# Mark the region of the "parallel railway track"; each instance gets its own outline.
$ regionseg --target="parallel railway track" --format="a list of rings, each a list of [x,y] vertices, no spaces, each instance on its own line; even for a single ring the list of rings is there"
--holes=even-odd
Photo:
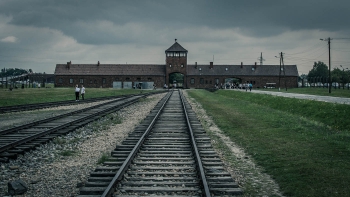
[[[181,92],[175,91],[165,96],[137,128],[119,145],[112,151],[110,159],[101,166],[96,168],[94,172],[91,172],[90,176],[84,187],[81,188],[79,197],[113,196],[120,197],[143,196],[175,196],[179,197],[188,196],[238,196],[242,194],[242,190],[238,186],[229,173],[224,169],[223,164],[216,153],[211,146],[210,139],[206,134],[195,114]]]
[[[78,104],[95,102],[100,101],[126,97],[122,95],[120,96],[115,96],[103,97],[91,98],[83,100],[79,100],[79,102],[77,102],[74,100],[65,101],[49,102],[42,103],[28,104],[21,105],[7,106],[0,107],[0,114],[15,112],[27,111],[31,110],[35,110],[40,109],[49,108],[61,106],[74,105]]]
[[[149,94],[144,94],[140,95],[132,95],[115,98],[105,103],[57,116],[37,121],[0,131],[0,162],[6,162],[10,159],[16,159],[18,155],[33,149],[38,146],[51,140],[60,135],[66,134],[84,125],[89,123],[117,110],[136,102],[141,98],[148,96]]]

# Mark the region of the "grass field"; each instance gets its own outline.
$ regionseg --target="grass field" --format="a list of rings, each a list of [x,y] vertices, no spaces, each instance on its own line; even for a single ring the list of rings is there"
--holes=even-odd
[[[285,98],[268,95],[255,94],[237,91],[228,91],[220,90],[213,93],[203,90],[191,90],[187,93],[199,102],[220,128],[233,141],[238,144],[269,174],[273,177],[280,186],[283,193],[287,196],[311,196],[315,197],[326,196],[350,196],[350,133],[350,122],[347,116],[350,112],[350,106],[289,98]]]
[[[328,96],[341,97],[350,98],[350,90],[346,89],[348,88],[342,89],[342,86],[341,89],[336,89],[332,88],[330,94],[328,88],[306,87],[303,88],[295,88],[287,89],[287,91],[283,88],[280,89],[280,92],[296,93],[303,94],[308,94],[313,95]],[[278,91],[278,88],[274,88],[276,89],[260,89],[258,90],[267,91]]]
[[[0,89],[0,106],[7,106],[16,105],[37,103],[48,102],[60,101],[71,100],[75,100],[74,88],[26,88],[22,89],[14,89],[10,91],[6,89]],[[114,96],[126,94],[137,94],[141,92],[153,91],[155,90],[146,90],[124,89],[102,88],[86,88],[85,99],[97,97]]]

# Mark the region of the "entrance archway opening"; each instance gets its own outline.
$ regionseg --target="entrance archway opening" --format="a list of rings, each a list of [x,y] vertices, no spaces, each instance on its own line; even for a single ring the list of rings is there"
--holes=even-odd
[[[169,82],[169,88],[175,87],[176,88],[183,88],[184,84],[184,75],[181,73],[173,73],[169,74],[169,79],[168,84]]]
[[[242,84],[242,80],[239,78],[226,78],[225,81],[225,85],[226,89],[237,88],[239,87],[239,84]]]

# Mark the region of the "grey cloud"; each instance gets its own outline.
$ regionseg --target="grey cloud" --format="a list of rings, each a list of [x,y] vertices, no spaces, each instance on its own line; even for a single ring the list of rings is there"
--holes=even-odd
[[[67,35],[73,37],[80,43],[93,44],[123,43],[130,42],[127,38],[118,36],[118,32],[113,29],[98,29],[93,26],[95,21],[109,21],[117,26],[129,23],[154,24],[154,28],[161,29],[168,28],[172,29],[199,26],[207,26],[211,28],[235,28],[239,27],[243,32],[255,37],[267,37],[277,35],[288,29],[292,30],[309,29],[318,29],[328,31],[337,31],[343,29],[348,29],[347,20],[350,16],[349,7],[350,2],[344,0],[332,1],[325,0],[311,1],[279,1],[275,0],[261,1],[231,1],[227,0],[215,1],[202,1],[198,0],[190,1],[96,1],[89,0],[81,1],[73,1],[39,0],[25,1],[3,1],[0,7],[0,12],[13,17],[11,24],[22,26],[47,27],[60,30]],[[92,27],[79,25],[79,21],[88,24],[91,22]]]

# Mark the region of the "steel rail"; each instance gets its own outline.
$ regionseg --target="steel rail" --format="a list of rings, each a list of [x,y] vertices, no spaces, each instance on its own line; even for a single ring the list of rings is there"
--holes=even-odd
[[[149,133],[153,127],[159,116],[163,110],[170,97],[173,93],[173,91],[170,91],[172,92],[168,94],[166,99],[159,110],[146,130],[137,143],[121,166],[104,192],[101,196],[102,197],[107,197],[112,196],[112,194],[114,191],[118,183],[122,178],[129,165],[134,158],[137,152],[138,152],[146,137]]]
[[[181,102],[183,106],[184,111],[186,118],[187,123],[191,138],[192,146],[194,150],[195,154],[197,168],[199,169],[200,176],[202,183],[202,184],[204,191],[206,197],[211,197],[210,191],[209,189],[208,182],[207,182],[204,170],[200,156],[198,150],[193,132],[188,115],[184,101],[183,94],[181,90],[180,92],[180,96]]]
[[[101,104],[100,104],[86,108],[63,114],[53,117],[40,120],[26,124],[11,128],[3,130],[0,130],[0,135],[6,134],[17,130],[27,128],[36,125],[52,121],[53,120],[59,119],[64,117],[68,115],[72,115],[78,113],[79,113],[96,108],[101,106],[115,102],[117,101],[115,100],[113,101],[108,102]],[[125,96],[127,97],[118,99],[118,101],[121,99],[126,99],[132,97],[130,96]]]
[[[47,122],[61,118],[65,116],[83,112],[88,110],[102,106],[116,101],[114,100],[115,101],[105,102],[107,103],[100,104],[86,108],[71,112],[70,112],[53,117],[44,119],[29,123],[21,125],[16,127],[10,128],[4,130],[0,130],[0,135],[6,134],[17,130],[26,128],[39,124]],[[136,95],[134,94],[119,96],[115,98],[119,100],[121,99],[125,99],[130,98],[134,96],[147,96],[153,94],[157,94],[155,93],[148,93],[144,94],[140,94]],[[156,92],[159,93],[163,93],[161,92]]]
[[[117,98],[124,97],[125,95],[117,95],[119,96],[100,97],[94,98],[90,98],[85,100],[81,100],[79,103],[71,100],[65,101],[49,102],[43,103],[25,104],[21,105],[7,106],[0,107],[0,114],[14,112],[25,111],[37,109],[40,109],[48,107],[62,106],[79,104],[84,103],[88,103],[95,102],[103,100],[107,100]],[[131,95],[126,95],[128,96],[134,96],[134,94],[129,94]]]
[[[142,94],[131,94],[127,95],[123,95],[111,96],[100,97],[90,98],[83,100],[78,101],[80,102],[76,102],[73,100],[59,101],[51,102],[39,103],[27,104],[8,106],[4,106],[0,107],[0,114],[15,112],[26,111],[38,109],[48,108],[52,107],[61,106],[74,105],[84,103],[88,103],[95,102],[103,100],[108,100],[127,96],[131,96],[144,95]],[[158,93],[167,92],[164,90],[156,92]],[[154,94],[154,92],[146,92],[148,93],[143,93],[146,94]]]
[[[0,147],[0,153],[19,145],[31,141],[35,139],[51,133],[55,132],[59,130],[67,127],[79,122],[89,119],[106,112],[114,110],[114,109],[124,105],[129,104],[129,105],[141,98],[144,97],[148,96],[146,95],[140,95],[140,97],[137,97],[131,100],[109,108],[103,110],[75,120],[58,126],[42,132],[38,133],[22,139],[16,141]],[[101,105],[112,104],[110,103],[117,102],[118,101],[113,101],[103,104],[99,104]]]

